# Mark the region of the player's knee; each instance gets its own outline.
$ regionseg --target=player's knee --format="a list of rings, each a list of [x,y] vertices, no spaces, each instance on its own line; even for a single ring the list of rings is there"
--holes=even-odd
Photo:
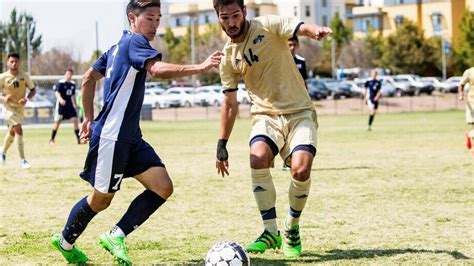
[[[113,197],[101,197],[94,196],[90,197],[90,207],[97,213],[102,211],[108,208],[110,205],[112,201]]]
[[[161,197],[165,199],[167,199],[172,195],[174,191],[174,187],[171,179],[169,178],[164,180],[163,180],[152,187],[150,190],[157,194]]]
[[[298,181],[305,181],[309,179],[310,177],[311,170],[310,168],[303,165],[292,165],[291,173],[293,178]]]
[[[251,153],[250,156],[250,167],[253,169],[260,169],[269,168],[271,167],[273,158],[270,156],[264,153]]]

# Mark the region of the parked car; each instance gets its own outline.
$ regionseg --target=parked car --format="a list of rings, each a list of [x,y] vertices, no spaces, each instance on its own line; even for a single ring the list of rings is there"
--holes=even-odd
[[[399,82],[408,83],[411,89],[412,88],[413,89],[413,93],[414,95],[418,95],[422,93],[427,93],[425,94],[431,95],[434,89],[434,88],[430,83],[426,82],[422,82],[419,76],[415,75],[411,75],[406,74],[402,75],[397,75],[394,77],[395,81]]]
[[[331,93],[324,83],[321,80],[317,79],[309,79],[306,81],[308,88],[308,93],[311,99],[319,100],[324,99],[326,99],[330,94]]]
[[[163,93],[163,97],[168,97],[170,105],[170,107],[192,107],[194,100],[193,87],[174,87],[169,89],[168,89],[164,95]]]
[[[441,81],[440,88],[441,86],[441,91],[447,93],[457,93],[458,91],[458,87],[462,78],[463,77],[458,76],[455,76],[451,77],[442,82]]]
[[[209,86],[204,86],[196,88],[194,95],[194,99],[193,100],[194,104],[202,106],[220,106],[222,105],[223,97],[224,96],[222,92],[221,86],[217,85],[211,85]]]
[[[434,90],[441,91],[441,78],[435,77],[421,77],[421,81],[425,83],[429,84],[434,87]]]
[[[166,92],[163,90],[164,91],[153,89],[148,89],[150,90],[145,90],[143,105],[150,105],[153,109],[157,108],[161,109],[163,108],[167,108],[170,106],[170,102],[169,98],[165,95],[162,95]]]
[[[392,97],[396,96],[397,90],[393,84],[389,81],[386,79],[379,79],[381,82],[381,97]],[[362,94],[362,97],[364,97],[366,88],[365,89],[365,84],[366,80],[358,79],[354,81],[360,89]]]
[[[237,99],[238,103],[246,104],[250,104],[251,102],[251,100],[247,90],[244,83],[240,83],[238,84]]]
[[[334,99],[338,99],[345,94],[343,92],[339,90],[339,86],[338,82],[334,79],[330,78],[320,78],[319,80],[324,83],[324,84],[328,89],[330,92],[330,96],[334,97],[332,98]]]
[[[345,80],[340,83],[340,86],[343,86],[349,88],[351,95],[351,97],[355,97],[362,98],[364,95],[365,87],[364,89],[365,81],[364,84],[359,84],[355,81],[351,80]],[[358,86],[361,85],[363,86]]]
[[[160,89],[165,90],[166,86],[164,84],[157,82],[146,82],[145,84],[145,88],[146,90],[153,89]]]
[[[30,100],[28,100],[25,106],[25,108],[48,108],[56,106],[45,97],[46,96],[40,95],[36,95]]]
[[[391,76],[378,76],[377,78],[383,81],[385,81],[389,83],[396,89],[395,96],[400,97],[406,95],[414,95],[415,92],[413,87],[411,87],[409,82],[405,80],[400,80],[395,78]]]

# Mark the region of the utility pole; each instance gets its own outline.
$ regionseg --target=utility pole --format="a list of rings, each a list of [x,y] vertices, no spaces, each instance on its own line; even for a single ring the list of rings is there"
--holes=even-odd
[[[333,80],[335,77],[335,73],[336,57],[335,53],[336,53],[335,41],[334,38],[331,38],[331,64],[332,76]]]
[[[446,80],[446,47],[445,41],[443,37],[443,35],[441,35],[441,50],[442,56],[441,54],[442,60],[442,74],[443,80]]]
[[[30,32],[30,21],[28,20],[25,22],[27,23],[26,28],[27,26],[27,70],[28,74],[31,75],[31,57],[32,53],[31,49]]]
[[[191,36],[191,64],[194,65],[196,61],[195,54],[195,21],[196,15],[194,14],[193,13],[190,17]],[[196,88],[196,75],[192,75],[192,80],[193,88]]]
[[[95,50],[96,59],[100,58],[99,57],[99,41],[98,26],[98,22],[96,19],[95,23],[95,27],[96,39],[96,52]]]

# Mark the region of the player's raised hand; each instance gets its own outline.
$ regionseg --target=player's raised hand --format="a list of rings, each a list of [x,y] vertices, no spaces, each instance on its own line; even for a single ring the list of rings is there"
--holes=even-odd
[[[4,101],[7,103],[11,101],[11,99],[12,95],[10,94],[4,96]]]
[[[223,54],[221,51],[217,51],[212,54],[201,64],[203,68],[207,71],[215,67],[218,67],[221,61],[221,58]]]
[[[25,106],[27,102],[27,99],[25,98],[20,98],[22,99],[18,100],[18,104],[21,106]]]
[[[218,174],[222,175],[222,177],[229,174],[228,167],[229,169],[228,158],[228,153],[226,147],[227,140],[225,139],[221,139],[218,141],[217,148],[217,152],[216,156],[217,158],[216,163],[216,167]]]
[[[86,144],[90,139],[92,133],[91,126],[92,121],[90,119],[86,118],[84,118],[84,120],[81,126],[80,135],[80,143],[82,144]]]

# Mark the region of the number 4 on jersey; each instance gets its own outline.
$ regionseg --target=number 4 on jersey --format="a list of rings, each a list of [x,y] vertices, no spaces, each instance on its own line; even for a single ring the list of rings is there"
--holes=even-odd
[[[251,49],[252,48],[247,49],[249,50],[250,59],[248,58],[246,54],[244,54],[244,58],[246,62],[247,62],[249,66],[252,66],[252,62],[258,62],[259,60],[258,56],[254,54],[253,53]]]

